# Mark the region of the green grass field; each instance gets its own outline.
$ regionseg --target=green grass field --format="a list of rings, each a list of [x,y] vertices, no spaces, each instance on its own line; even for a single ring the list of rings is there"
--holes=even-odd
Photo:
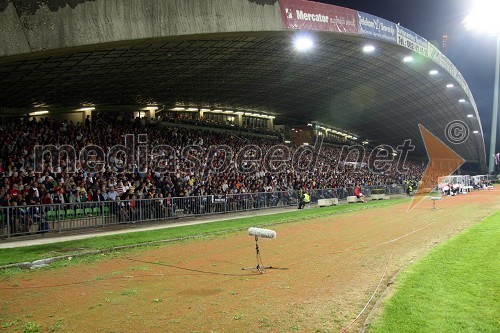
[[[282,223],[287,223],[306,219],[322,217],[345,213],[351,211],[385,206],[408,202],[407,198],[384,201],[375,201],[364,204],[357,204],[300,210],[295,210],[285,213],[228,220],[195,225],[131,233],[97,237],[83,240],[68,241],[57,243],[0,250],[0,266],[14,263],[29,262],[41,259],[66,255],[73,255],[87,252],[111,249],[122,246],[130,246],[193,237],[201,237],[228,232],[232,232],[254,226],[265,226]]]
[[[395,293],[385,304],[380,317],[371,324],[369,333],[440,332],[456,333],[461,332],[500,332],[500,211],[477,225],[438,247],[416,264],[402,273],[397,279]]]

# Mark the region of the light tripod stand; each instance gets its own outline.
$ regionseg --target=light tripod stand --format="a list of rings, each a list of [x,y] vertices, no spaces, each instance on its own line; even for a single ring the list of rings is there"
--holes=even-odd
[[[433,204],[432,210],[437,210],[440,209],[436,207],[436,201],[441,200],[441,197],[431,197],[431,199],[433,203]]]
[[[264,273],[266,269],[271,269],[274,267],[270,266],[264,266],[260,253],[258,242],[258,238],[259,238],[256,234],[255,236],[255,240],[256,246],[255,244],[256,253],[257,265],[256,267],[246,268],[242,268],[242,270],[252,270],[257,271],[262,274],[263,273]]]

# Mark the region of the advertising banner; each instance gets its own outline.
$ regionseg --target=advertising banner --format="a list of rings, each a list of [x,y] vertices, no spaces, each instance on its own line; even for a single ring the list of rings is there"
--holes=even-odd
[[[358,18],[357,11],[351,9],[308,1],[292,0],[279,0],[284,25],[286,29],[323,31],[350,34],[358,34]]]
[[[398,44],[418,53],[423,54],[421,55],[427,56],[427,50],[428,44],[427,40],[408,29],[404,28],[399,25],[396,25],[397,29],[397,42]]]
[[[358,11],[358,28],[359,34],[367,37],[380,39],[394,43],[397,43],[397,31],[396,24],[389,21],[370,14]]]
[[[427,52],[427,57],[429,58],[438,64],[450,74],[460,85],[462,87],[469,98],[472,96],[469,88],[465,80],[462,75],[450,60],[436,47],[430,43],[428,43]]]
[[[427,52],[427,57],[435,61],[437,61],[440,57],[441,53],[437,47],[430,43],[428,43]]]

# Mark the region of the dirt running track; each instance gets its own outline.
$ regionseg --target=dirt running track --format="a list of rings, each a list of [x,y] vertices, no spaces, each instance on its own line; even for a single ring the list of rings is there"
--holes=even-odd
[[[24,322],[35,322],[41,326],[41,332],[339,332],[355,318],[368,301],[386,272],[381,288],[401,269],[426,253],[429,249],[500,209],[500,191],[484,191],[456,197],[443,198],[437,205],[440,210],[431,210],[432,204],[428,199],[411,212],[407,212],[408,204],[369,209],[331,217],[274,226],[278,236],[275,240],[260,239],[259,243],[264,264],[282,268],[269,270],[264,274],[242,271],[242,267],[256,266],[254,240],[243,231],[218,237],[176,243],[156,248],[130,251],[105,257],[101,260],[58,269],[45,269],[5,278],[0,282],[0,320],[4,331],[21,332]],[[366,313],[348,330],[355,333],[361,329]]]

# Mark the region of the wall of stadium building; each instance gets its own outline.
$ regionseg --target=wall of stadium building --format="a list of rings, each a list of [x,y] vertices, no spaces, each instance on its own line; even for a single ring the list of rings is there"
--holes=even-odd
[[[40,1],[30,0],[24,1],[0,0],[0,57],[44,51],[48,50],[131,40],[137,40],[176,36],[231,32],[272,31],[283,30],[280,8],[277,0],[188,0],[176,1],[154,0],[52,0]]]

